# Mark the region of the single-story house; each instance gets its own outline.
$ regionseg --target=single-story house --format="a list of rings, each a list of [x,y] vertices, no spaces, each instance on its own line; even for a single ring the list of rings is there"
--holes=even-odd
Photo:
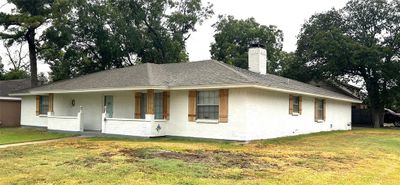
[[[30,88],[31,84],[30,79],[20,79],[18,80],[12,80],[0,81],[0,127],[16,127],[20,125],[21,105],[21,98],[19,97],[10,97],[8,94],[18,90]]]
[[[249,48],[249,70],[242,69],[213,60],[183,63],[161,64],[146,63],[130,67],[108,70],[50,84],[13,94],[22,97],[21,125],[26,126],[46,127],[50,130],[57,130],[79,132],[87,130],[94,130],[105,134],[147,137],[174,136],[246,141],[263,139],[334,130],[351,130],[351,104],[361,102],[355,98],[308,84],[266,73],[267,63],[267,53],[265,49],[258,47]]]

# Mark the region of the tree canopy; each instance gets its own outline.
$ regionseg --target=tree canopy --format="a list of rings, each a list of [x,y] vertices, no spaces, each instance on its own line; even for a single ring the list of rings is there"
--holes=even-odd
[[[50,15],[51,11],[52,4],[54,0],[8,0],[9,3],[13,4],[16,8],[10,13],[6,13],[0,12],[0,24],[4,29],[0,34],[0,39],[5,40],[8,45],[12,45],[15,42],[28,42],[30,63],[31,83],[33,87],[37,85],[37,48],[38,42],[35,37],[37,29],[45,23]]]
[[[279,57],[282,51],[283,33],[277,27],[272,25],[268,26],[262,25],[256,22],[255,18],[251,18],[244,20],[240,20],[236,19],[232,16],[220,16],[219,21],[212,26],[217,30],[214,36],[215,42],[211,44],[211,53],[212,59],[218,60],[238,67],[248,69],[248,51],[250,44],[256,40],[260,44],[264,45],[267,48],[269,64],[268,71],[274,73],[278,65]]]
[[[396,0],[391,1],[381,0],[350,0],[343,9],[337,10],[333,9],[327,12],[313,15],[303,26],[299,36],[297,54],[306,67],[322,78],[339,79],[346,81],[363,82],[368,93],[367,103],[368,102],[373,111],[375,128],[383,124],[383,111],[384,107],[390,105],[399,90],[400,76],[398,73],[400,69],[400,1]]]
[[[50,66],[52,71],[51,76],[54,81],[60,80],[111,68],[118,68],[139,63],[161,63],[184,62],[188,60],[184,42],[190,37],[191,32],[196,31],[195,27],[213,14],[212,5],[203,5],[201,0],[156,0],[152,1],[140,0],[93,0],[89,1],[83,0],[55,1],[52,26],[46,30],[43,36],[44,43],[41,49],[41,56]]]

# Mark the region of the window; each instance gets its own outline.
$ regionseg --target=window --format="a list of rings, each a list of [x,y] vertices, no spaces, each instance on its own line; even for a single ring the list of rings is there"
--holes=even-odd
[[[163,110],[163,93],[159,92],[161,93],[155,93],[154,96],[154,111],[155,119],[164,119]],[[141,116],[140,114],[140,119],[145,119],[145,116],[147,112],[147,93],[142,93],[140,99],[140,110]]]
[[[320,99],[316,99],[316,106],[315,104],[316,110],[315,110],[316,112],[316,121],[323,120],[325,120],[325,100]]]
[[[298,96],[293,96],[293,113],[300,113],[300,97]]]
[[[39,114],[43,115],[46,114],[46,116],[49,108],[49,100],[48,96],[40,96],[39,105]]]
[[[155,93],[154,100],[154,109],[155,119],[164,119],[163,112],[163,93]]]
[[[145,119],[145,115],[147,112],[147,95],[146,93],[142,93],[140,99],[140,119]]]
[[[218,120],[219,116],[219,95],[218,91],[200,91],[198,92],[197,93],[197,115],[197,119],[209,119]]]
[[[294,116],[301,115],[302,113],[302,97],[300,96],[289,95],[289,114],[294,115]]]

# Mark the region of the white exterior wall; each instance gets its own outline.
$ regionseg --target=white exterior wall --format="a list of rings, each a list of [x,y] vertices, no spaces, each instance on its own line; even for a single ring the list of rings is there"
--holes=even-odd
[[[47,115],[41,115],[37,116],[36,113],[36,96],[24,96],[22,97],[21,106],[21,126],[26,126],[43,127],[47,127]]]
[[[351,103],[340,102],[331,100],[326,100],[326,121],[323,123],[316,123],[314,119],[314,97],[309,97],[303,96],[302,103],[302,114],[297,116],[289,115],[289,94],[268,91],[256,89],[247,89],[247,106],[248,108],[246,112],[248,118],[247,122],[248,126],[249,140],[265,139],[318,132],[336,130],[348,130],[352,128],[346,125],[351,124]]]
[[[54,94],[54,116],[76,116],[80,110],[80,106],[84,107],[83,108],[83,112],[86,116],[83,116],[83,126],[85,130],[101,130],[101,116],[103,109],[103,98],[102,94],[98,93],[84,93],[80,94]],[[75,106],[72,106],[72,102],[73,98],[75,101]]]
[[[165,136],[166,134],[165,121],[147,121],[143,119],[128,119],[110,118],[106,118],[104,122],[103,123],[103,128],[102,133],[108,134],[121,135],[133,136],[144,137],[152,137]]]
[[[228,109],[228,123],[215,123],[193,122],[188,121],[188,90],[171,91],[170,98],[170,120],[165,121],[141,120],[134,120],[134,91],[72,94],[55,94],[54,99],[54,116],[76,116],[79,111],[79,107],[83,105],[83,121],[84,129],[89,130],[102,130],[102,115],[104,102],[104,95],[112,95],[114,100],[113,119],[106,119],[102,133],[125,135],[149,137],[169,135],[170,136],[195,137],[202,138],[234,140],[248,140],[265,139],[324,131],[337,130],[347,130],[351,129],[348,125],[351,121],[351,103],[329,100],[326,101],[326,122],[317,124],[314,120],[314,98],[303,96],[302,107],[302,115],[296,116],[289,115],[289,94],[257,89],[250,89],[238,88],[229,90]],[[48,127],[47,117],[36,116],[35,107],[36,107],[35,96],[24,96],[22,99],[21,120],[21,125],[28,126],[37,126]],[[73,98],[75,101],[75,106],[70,105]],[[159,132],[156,129],[159,124],[161,128]]]
[[[166,123],[167,131],[167,135],[176,136],[190,137],[209,138],[214,139],[237,140],[247,140],[246,125],[246,116],[245,112],[246,108],[246,91],[243,89],[229,89],[228,110],[228,123],[206,123],[188,122],[188,91],[184,90],[180,91],[171,91],[170,96],[170,120]]]

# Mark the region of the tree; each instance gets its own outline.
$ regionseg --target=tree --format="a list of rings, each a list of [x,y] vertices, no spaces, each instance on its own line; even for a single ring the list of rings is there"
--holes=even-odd
[[[152,1],[142,0],[94,0],[90,1],[80,0],[57,1],[53,13],[53,24],[43,35],[44,44],[41,50],[41,57],[50,65],[52,70],[51,77],[54,81],[69,78],[94,72],[114,68],[121,68],[126,66],[149,62],[156,63],[184,62],[188,60],[184,42],[190,37],[191,32],[196,31],[195,26],[205,20],[213,13],[210,4],[203,6],[201,0],[156,0]]]
[[[29,78],[29,74],[26,71],[22,70],[11,70],[6,72],[5,72],[2,78],[2,80],[12,80],[21,79],[25,79]]]
[[[399,91],[400,75],[397,74],[400,69],[400,14],[398,14],[400,7],[400,1],[396,0],[389,2],[385,0],[350,0],[343,9],[339,10],[333,9],[327,12],[314,15],[303,25],[298,42],[297,54],[308,68],[323,78],[335,79],[339,78],[346,81],[350,81],[363,82],[368,93],[367,101],[372,111],[374,124],[375,127],[380,127],[383,123],[384,107],[389,105],[395,94]]]
[[[49,16],[51,11],[51,6],[54,0],[8,0],[8,2],[16,6],[12,13],[6,13],[0,12],[0,26],[4,26],[4,31],[0,33],[0,39],[6,40],[8,45],[11,45],[15,42],[22,42],[26,41],[28,43],[30,64],[31,82],[31,86],[33,87],[37,85],[37,48],[38,42],[35,38],[37,29],[45,23]]]
[[[0,80],[3,80],[4,70],[4,65],[2,63],[2,58],[0,55]]]
[[[4,46],[6,50],[6,55],[9,61],[9,64],[11,64],[13,68],[9,70],[22,70],[24,71],[29,70],[29,62],[25,60],[27,57],[27,53],[24,53],[23,46],[25,44],[21,43],[18,43],[18,44],[15,51],[11,51],[11,47],[9,45],[5,44]]]
[[[260,25],[253,17],[245,20],[240,20],[236,19],[232,16],[219,16],[219,21],[212,26],[217,30],[214,36],[215,42],[211,44],[211,53],[212,59],[218,60],[241,68],[248,69],[248,51],[250,44],[256,40],[261,44],[265,46],[267,50],[269,63],[268,71],[272,73],[276,73],[275,71],[276,63],[282,50],[283,33],[276,26],[270,25],[271,26]]]

